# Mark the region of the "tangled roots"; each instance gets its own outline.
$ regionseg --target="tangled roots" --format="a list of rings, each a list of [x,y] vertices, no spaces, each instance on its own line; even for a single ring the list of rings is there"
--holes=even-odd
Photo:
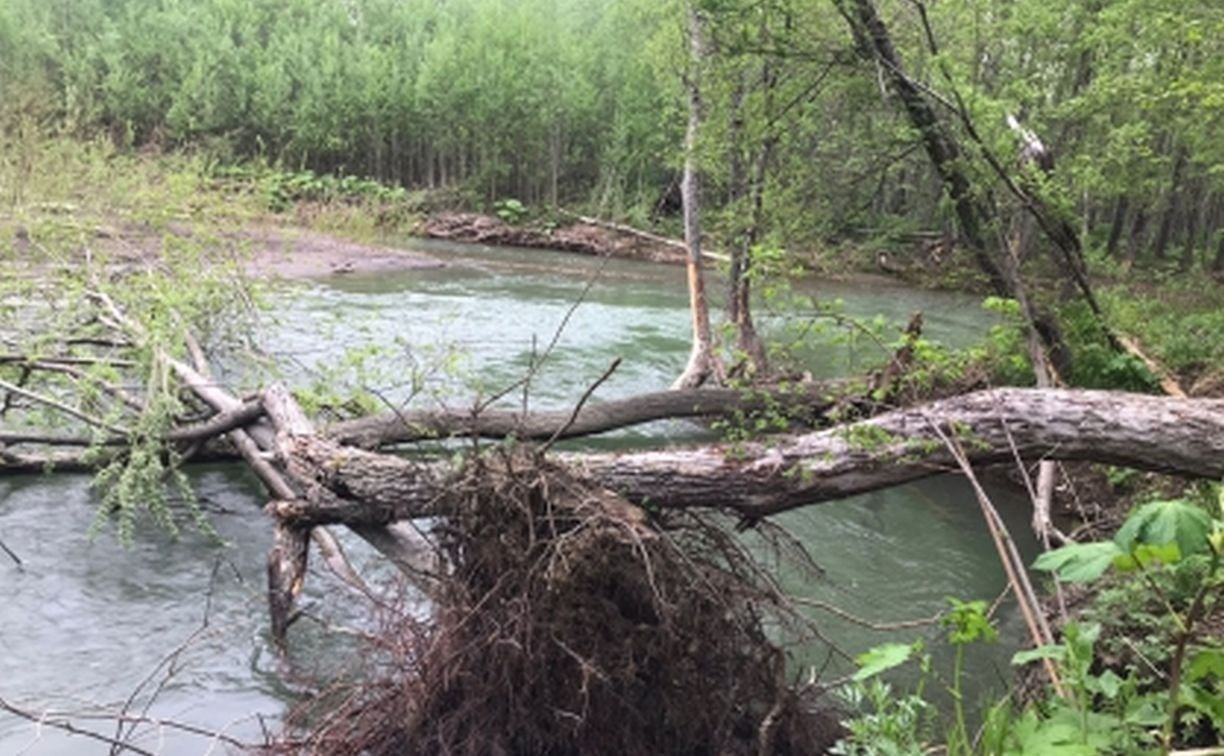
[[[368,681],[312,730],[305,750],[333,754],[433,754],[555,756],[574,754],[767,754],[820,753],[839,733],[833,717],[808,710],[786,684],[784,653],[767,639],[763,620],[776,595],[726,531],[691,515],[674,515],[671,522],[653,521],[640,509],[561,466],[525,452],[502,452],[471,460],[454,481],[433,535],[449,572],[433,596],[434,611],[426,622],[403,618],[387,644],[395,657],[384,680]]]

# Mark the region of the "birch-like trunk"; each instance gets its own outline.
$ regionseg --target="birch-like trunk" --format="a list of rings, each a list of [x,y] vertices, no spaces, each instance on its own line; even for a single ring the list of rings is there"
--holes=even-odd
[[[697,8],[689,1],[687,7],[691,67],[685,82],[688,96],[689,115],[684,144],[685,158],[681,188],[685,242],[687,258],[686,264],[693,333],[692,349],[686,368],[673,384],[674,389],[694,388],[705,382],[717,369],[713,348],[709,314],[702,268],[700,216],[701,184],[696,155],[697,143],[703,116],[703,105],[701,89],[701,70],[706,56],[703,23]]]

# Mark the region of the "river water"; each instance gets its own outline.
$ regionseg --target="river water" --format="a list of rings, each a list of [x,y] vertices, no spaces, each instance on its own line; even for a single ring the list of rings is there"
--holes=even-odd
[[[156,754],[226,753],[225,744],[171,725],[183,722],[252,742],[279,725],[299,681],[343,670],[353,644],[323,625],[362,623],[363,603],[328,574],[313,570],[304,601],[312,618],[295,625],[290,660],[280,659],[267,642],[263,560],[271,539],[257,484],[237,465],[194,469],[191,476],[224,544],[187,531],[177,540],[143,527],[132,547],[122,550],[111,533],[88,539],[95,501],[84,475],[0,479],[0,538],[22,558],[22,568],[0,556],[0,698],[32,712],[73,712],[75,725],[113,736],[116,711],[164,722],[142,725],[133,742]],[[295,382],[348,380],[376,388],[387,401],[463,407],[515,383],[532,363],[540,363],[526,393],[518,388],[501,401],[544,408],[570,405],[619,355],[623,363],[594,396],[597,401],[665,387],[682,368],[688,351],[687,299],[683,269],[526,250],[495,249],[413,241],[412,246],[447,260],[447,267],[373,276],[338,276],[279,287],[268,295],[276,315],[264,324],[271,350]],[[880,623],[929,616],[946,606],[946,597],[994,599],[1006,583],[968,485],[950,476],[783,514],[777,520],[806,545],[825,576],[782,574],[787,589]],[[880,316],[903,324],[913,310],[924,311],[927,336],[962,344],[979,338],[991,321],[973,297],[872,283],[803,283],[801,291],[856,317]],[[0,712],[0,753],[51,756],[106,753],[109,746]],[[807,332],[802,348],[815,375],[833,375],[879,359],[883,353],[866,338],[846,343],[833,332]],[[852,654],[885,640],[937,639],[938,628],[876,633],[815,609],[823,634]],[[582,443],[587,449],[682,442],[710,436],[687,422],[662,422]],[[999,615],[1004,640],[979,654],[978,683],[979,696],[1007,674],[1006,661],[1022,633],[1015,613],[1005,604]],[[1013,491],[994,493],[1015,536],[1031,549],[1023,503]],[[355,562],[377,576],[386,572],[369,550],[346,540]],[[821,666],[829,651],[815,644],[795,651],[797,663]],[[340,357],[345,348],[368,353],[366,360]],[[766,317],[766,329],[780,330],[781,324]]]

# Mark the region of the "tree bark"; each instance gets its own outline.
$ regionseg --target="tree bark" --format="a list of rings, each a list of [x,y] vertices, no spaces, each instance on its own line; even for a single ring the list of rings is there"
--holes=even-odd
[[[1183,192],[1182,201],[1184,208],[1185,221],[1184,244],[1178,270],[1182,272],[1188,271],[1194,266],[1198,232],[1198,225],[1200,212],[1206,212],[1201,206],[1205,205],[1197,190],[1197,182],[1192,182],[1191,186]]]
[[[1130,271],[1137,259],[1144,240],[1148,216],[1144,207],[1140,206],[1135,214],[1131,229],[1131,233],[1127,248],[1127,255],[1122,265],[1123,271]]]
[[[819,424],[827,410],[839,404],[857,404],[855,397],[846,397],[848,383],[837,381],[755,388],[748,390],[716,388],[690,389],[647,393],[596,404],[586,403],[575,415],[572,409],[537,411],[529,413],[503,410],[488,410],[478,413],[460,410],[410,411],[387,413],[336,423],[325,430],[324,435],[337,443],[370,449],[393,444],[447,437],[517,438],[523,440],[565,439],[592,435],[661,419],[707,417],[734,417],[768,410],[780,412],[808,424]]]
[[[749,194],[749,218],[733,251],[729,279],[728,315],[736,328],[736,348],[744,357],[752,373],[758,376],[768,375],[768,363],[764,344],[756,329],[751,310],[751,280],[754,249],[761,236],[764,219],[764,188],[769,168],[778,139],[772,120],[774,116],[773,95],[777,82],[777,74],[771,57],[763,61],[759,84],[766,99],[765,110],[769,128],[753,160],[751,177],[743,176],[741,183],[746,180]],[[768,29],[763,26],[761,34],[764,41],[769,39]],[[738,189],[742,195],[743,186]]]
[[[706,55],[703,24],[700,13],[691,0],[687,4],[688,30],[691,60],[691,68],[686,80],[689,114],[684,143],[685,158],[681,188],[685,242],[687,250],[686,265],[693,331],[693,344],[687,366],[672,386],[676,389],[695,388],[705,382],[716,370],[708,307],[702,270],[700,227],[701,184],[696,155],[697,141],[703,117],[703,107],[700,76]]]
[[[760,443],[614,454],[572,455],[564,459],[632,501],[656,507],[703,507],[730,510],[751,520],[793,508],[884,488],[959,469],[937,430],[958,439],[972,464],[1012,463],[1015,453],[1023,459],[1087,460],[1202,479],[1224,478],[1224,400],[1170,398],[1112,392],[1050,389],[992,389],[892,412],[847,426],[796,436],[779,443]],[[443,463],[420,463],[393,456],[345,448],[315,435],[293,438],[285,450],[290,471],[310,494],[305,501],[276,502],[275,514],[288,525],[336,524],[374,525],[435,515],[434,504],[446,489],[449,467]]]

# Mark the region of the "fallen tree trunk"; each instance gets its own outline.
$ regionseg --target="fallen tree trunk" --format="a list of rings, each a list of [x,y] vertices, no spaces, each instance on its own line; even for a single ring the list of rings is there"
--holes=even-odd
[[[1088,460],[1189,477],[1217,479],[1224,476],[1224,400],[1171,398],[1113,392],[1046,389],[999,389],[983,391],[884,414],[872,419],[771,444],[747,444],[615,454],[571,455],[568,460],[604,485],[638,503],[654,507],[706,507],[726,509],[752,519],[812,503],[851,496],[959,469],[936,429],[960,441],[970,462],[976,465],[1014,461],[1015,454],[1025,459]],[[311,492],[306,499],[276,504],[275,515],[288,521],[305,524],[371,525],[434,515],[432,505],[444,489],[451,469],[443,463],[425,463],[344,447],[319,436],[295,437],[282,449],[290,472]]]
[[[848,387],[844,380],[746,389],[717,388],[672,390],[640,394],[623,399],[583,405],[576,415],[571,408],[526,413],[503,410],[466,411],[462,410],[411,411],[385,413],[336,423],[326,429],[323,434],[337,443],[371,449],[393,444],[447,437],[517,438],[521,440],[544,440],[582,437],[663,419],[710,417],[733,417],[769,411],[776,411],[805,424],[819,424],[830,410],[841,402],[857,403],[843,397]]]
[[[835,410],[866,414],[879,410],[869,398],[878,380],[865,390],[851,395],[849,381],[827,382],[786,384],[750,389],[711,388],[652,392],[580,407],[576,414],[572,408],[528,412],[494,409],[470,410],[448,409],[389,412],[338,422],[320,432],[327,438],[339,444],[369,449],[443,438],[515,438],[526,441],[580,438],[664,419],[723,418],[740,422],[762,413],[808,427],[826,426]],[[62,472],[91,472],[109,460],[109,456],[79,452],[19,451],[17,445],[79,447],[83,450],[97,442],[88,435],[0,429],[0,475],[39,473],[52,469]],[[209,419],[172,429],[161,438],[167,443],[201,442],[242,429],[256,434],[265,447],[272,441],[269,428],[259,424],[265,409],[260,401],[237,402],[220,390],[208,395],[223,408]],[[241,450],[227,445],[209,443],[191,454],[191,462],[242,461]],[[99,442],[121,453],[131,438],[115,434]]]

